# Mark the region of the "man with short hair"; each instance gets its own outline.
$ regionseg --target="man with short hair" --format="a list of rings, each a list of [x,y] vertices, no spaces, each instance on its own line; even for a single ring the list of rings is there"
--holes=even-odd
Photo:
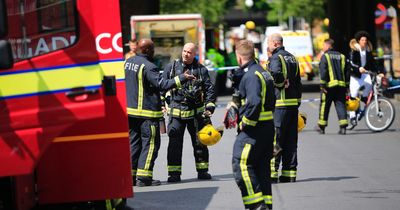
[[[160,77],[158,68],[152,63],[154,52],[154,43],[149,39],[141,39],[139,42],[139,54],[127,59],[124,65],[127,97],[127,109],[129,124],[129,134],[131,150],[132,168],[133,184],[139,186],[151,186],[160,185],[161,181],[153,179],[153,171],[154,163],[158,155],[158,151],[160,146],[160,138],[159,121],[164,117],[161,109],[160,90],[167,90],[171,88],[178,87],[190,80],[194,79],[194,75],[190,75],[186,72],[169,80]]]
[[[269,59],[268,68],[274,79],[275,85],[276,103],[274,115],[274,121],[276,129],[276,142],[282,149],[281,155],[271,160],[271,165],[272,169],[271,176],[273,183],[278,181],[278,171],[281,160],[282,160],[282,173],[279,179],[280,182],[295,182],[297,173],[297,154],[298,132],[297,128],[298,108],[300,106],[302,93],[302,86],[300,76],[299,65],[295,57],[284,48],[283,43],[283,39],[281,35],[277,33],[268,36],[268,49],[273,53]]]
[[[168,134],[169,138],[167,158],[168,162],[168,182],[180,182],[182,170],[182,154],[184,133],[186,127],[190,133],[198,175],[197,178],[203,180],[212,179],[211,175],[208,173],[209,159],[209,152],[207,146],[201,144],[197,138],[197,133],[206,124],[214,110],[216,97],[214,87],[210,79],[207,68],[198,62],[195,58],[197,51],[194,43],[186,43],[183,48],[181,58],[169,63],[165,68],[163,74],[163,79],[173,78],[181,74],[186,71],[193,75],[196,79],[189,82],[170,91],[171,95],[169,100],[169,113]]]
[[[274,84],[273,79],[269,72],[264,70],[255,60],[254,55],[254,44],[248,40],[242,40],[237,43],[236,48],[236,54],[237,60],[240,66],[239,70],[245,72],[239,83],[239,104],[235,105],[239,107],[239,119],[240,119],[238,135],[234,144],[232,161],[233,171],[236,183],[241,191],[242,199],[246,209],[272,209],[272,195],[270,177],[269,178],[270,171],[269,164],[272,157],[274,134],[273,112],[275,105]]]
[[[349,74],[348,67],[345,56],[338,52],[333,50],[333,46],[334,42],[332,39],[327,39],[324,41],[323,50],[324,54],[322,56],[319,64],[320,80],[321,93],[320,108],[318,125],[319,127],[319,131],[321,134],[325,134],[325,128],[328,124],[328,119],[331,103],[334,102],[338,117],[339,121],[339,134],[346,135],[346,128],[348,124],[346,107],[345,103],[346,97],[346,92],[349,85]]]

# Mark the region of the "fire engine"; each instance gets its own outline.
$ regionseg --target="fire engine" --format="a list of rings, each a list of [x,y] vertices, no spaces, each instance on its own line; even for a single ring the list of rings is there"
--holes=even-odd
[[[35,206],[42,206],[66,203],[87,202],[104,204],[106,209],[113,209],[122,199],[133,196],[127,121],[125,87],[123,65],[123,49],[121,27],[120,0],[110,0],[99,1],[91,0],[0,0],[0,161],[0,209],[28,210]]]

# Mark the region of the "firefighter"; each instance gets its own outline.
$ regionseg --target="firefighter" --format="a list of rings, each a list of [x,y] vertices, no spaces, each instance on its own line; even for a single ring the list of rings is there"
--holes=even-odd
[[[170,98],[165,102],[169,103],[169,116],[168,131],[169,140],[167,156],[168,168],[168,182],[177,182],[181,181],[180,176],[182,172],[182,155],[184,131],[186,127],[190,133],[198,175],[198,179],[211,179],[211,175],[208,173],[209,159],[209,152],[207,146],[201,144],[197,138],[197,133],[206,123],[204,117],[209,118],[214,111],[216,98],[215,93],[214,86],[210,80],[207,68],[202,65],[195,59],[196,53],[196,46],[192,43],[188,43],[184,45],[181,58],[169,63],[165,68],[163,74],[163,79],[172,78],[186,71],[195,76],[196,79],[170,91]]]
[[[238,91],[240,102],[237,106],[239,107],[239,118],[240,120],[238,134],[234,144],[232,162],[235,180],[241,192],[244,205],[246,209],[272,209],[272,193],[271,188],[269,162],[272,157],[274,134],[275,136],[273,117],[273,110],[275,106],[274,85],[273,79],[269,72],[264,70],[255,60],[254,55],[254,44],[248,40],[241,40],[236,46],[236,54],[240,69],[244,74],[240,82]]]
[[[283,45],[283,39],[281,35],[277,33],[268,36],[268,48],[272,53],[268,67],[274,79],[275,85],[276,103],[274,115],[274,121],[276,129],[276,142],[282,149],[281,153],[282,154],[271,160],[271,177],[273,182],[278,182],[278,171],[281,160],[282,160],[282,172],[279,178],[280,182],[296,182],[297,166],[297,153],[298,133],[297,128],[298,124],[297,120],[292,119],[298,119],[298,108],[301,102],[302,88],[300,77],[299,65],[296,59],[293,55],[286,51]]]
[[[160,77],[158,68],[152,63],[154,51],[154,43],[149,39],[143,39],[139,41],[139,46],[140,53],[136,56],[131,57],[127,59],[124,65],[126,82],[127,102],[127,109],[129,124],[129,133],[131,152],[133,181],[134,185],[141,186],[147,186],[160,185],[160,180],[153,180],[153,172],[154,162],[157,157],[160,144],[159,122],[163,115],[161,108],[160,90],[163,90],[181,86],[188,80],[194,79],[194,77],[186,72],[169,80],[164,79]]]
[[[327,39],[324,41],[323,50],[324,54],[322,56],[319,64],[320,78],[321,97],[319,114],[318,129],[321,134],[325,134],[325,128],[328,124],[328,120],[329,112],[332,101],[334,102],[339,121],[339,134],[346,135],[346,128],[348,124],[346,108],[345,104],[346,100],[346,92],[349,86],[349,74],[348,67],[345,56],[338,52],[333,50],[333,46],[334,42],[332,39]]]

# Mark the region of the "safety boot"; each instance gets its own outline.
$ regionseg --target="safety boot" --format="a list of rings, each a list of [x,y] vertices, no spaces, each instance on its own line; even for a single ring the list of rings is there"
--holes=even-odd
[[[268,206],[263,202],[259,202],[261,203],[257,203],[250,207],[249,209],[252,210],[269,210]]]
[[[170,175],[168,178],[167,182],[180,182],[181,180],[181,179],[180,175]]]
[[[315,130],[320,134],[325,134],[325,126],[317,125],[319,126],[316,126]]]
[[[205,172],[199,172],[198,175],[198,179],[205,180],[210,180],[212,177],[209,173]]]
[[[161,184],[160,180],[153,180],[155,179],[148,180],[144,180],[138,179],[136,183],[136,184],[138,187],[153,186],[157,186],[161,185]]]
[[[274,183],[278,183],[278,178],[276,177],[272,178],[271,179],[271,183],[273,184]]]
[[[341,127],[338,133],[338,134],[342,135],[346,135],[346,128],[345,127]]]

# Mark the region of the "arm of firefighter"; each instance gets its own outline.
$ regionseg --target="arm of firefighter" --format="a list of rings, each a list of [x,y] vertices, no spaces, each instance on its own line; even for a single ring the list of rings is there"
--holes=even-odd
[[[283,74],[282,65],[280,60],[278,56],[273,56],[272,55],[271,60],[269,65],[271,73],[274,79],[275,86],[280,89],[284,87],[284,81],[285,79]]]
[[[328,71],[328,66],[327,61],[324,53],[321,57],[320,64],[319,62],[320,84],[321,88],[326,88],[328,77],[329,76]]]
[[[245,81],[246,95],[246,103],[244,109],[244,113],[242,118],[240,128],[244,129],[248,126],[252,126],[253,128],[257,124],[261,109],[261,102],[262,104],[261,97],[262,90],[261,87],[261,83],[257,76],[255,75],[251,77]]]
[[[215,109],[215,104],[216,98],[215,87],[211,80],[209,76],[208,70],[204,67],[202,67],[201,70],[203,76],[205,95],[205,109],[213,113]]]
[[[164,79],[161,75],[160,77],[159,72],[157,68],[153,68],[143,72],[145,72],[146,79],[150,82],[151,86],[158,88],[160,90],[168,90],[172,88],[179,87],[185,80],[185,76],[182,74],[173,78],[169,79]]]

